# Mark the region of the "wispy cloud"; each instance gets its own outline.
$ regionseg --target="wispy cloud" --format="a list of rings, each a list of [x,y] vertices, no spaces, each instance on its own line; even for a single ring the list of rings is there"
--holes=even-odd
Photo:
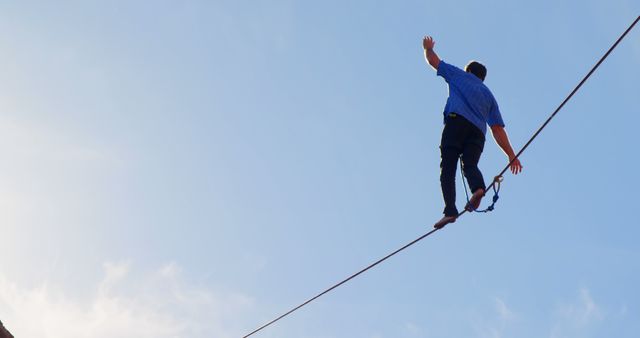
[[[511,309],[509,309],[504,300],[501,299],[496,297],[494,301],[495,309],[499,316],[501,322],[505,323],[515,318],[515,316]]]
[[[218,294],[208,289],[186,283],[180,276],[180,268],[175,264],[169,264],[149,273],[134,277],[129,263],[105,263],[104,268],[104,277],[96,287],[95,295],[85,300],[80,300],[77,295],[66,294],[45,284],[30,288],[18,285],[0,276],[0,315],[7,328],[17,337],[38,337],[42,338],[67,337],[71,338],[134,337],[138,338],[151,337],[234,337],[238,335],[237,318],[240,313],[250,308],[253,302],[250,298],[241,294]]]
[[[551,330],[550,337],[553,338],[582,336],[594,325],[603,320],[604,316],[603,312],[593,299],[588,289],[583,287],[578,290],[578,299],[572,302],[564,302],[557,305],[555,311],[556,321]]]
[[[406,324],[405,322],[405,327],[406,331],[410,337],[424,337],[425,335],[424,330],[418,324],[411,322],[407,322]]]
[[[516,317],[515,313],[510,309],[505,300],[496,296],[493,301],[493,311],[485,315],[478,319],[475,325],[475,330],[478,337],[489,338],[499,338],[504,337],[504,332],[507,327]]]

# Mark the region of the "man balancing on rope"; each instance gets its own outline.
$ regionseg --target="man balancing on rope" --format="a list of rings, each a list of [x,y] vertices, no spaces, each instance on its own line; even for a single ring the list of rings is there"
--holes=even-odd
[[[510,169],[513,174],[521,173],[522,166],[511,147],[497,103],[489,88],[483,82],[487,72],[485,67],[476,61],[472,61],[466,65],[464,71],[445,62],[440,60],[434,49],[435,42],[432,37],[426,36],[423,40],[423,45],[426,61],[437,71],[437,75],[443,77],[449,87],[449,95],[444,110],[444,127],[440,144],[441,154],[441,173],[440,178],[443,197],[445,204],[444,217],[433,226],[438,229],[443,227],[447,224],[454,222],[459,214],[455,204],[456,195],[455,178],[458,158],[461,158],[464,173],[473,194],[465,209],[471,211],[478,208],[486,188],[482,175],[478,167],[478,163],[485,144],[486,124],[490,126],[495,141],[508,157],[511,163]]]

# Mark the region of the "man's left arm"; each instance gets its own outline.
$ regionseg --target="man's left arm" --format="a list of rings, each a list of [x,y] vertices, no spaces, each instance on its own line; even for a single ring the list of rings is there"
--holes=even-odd
[[[502,125],[492,125],[491,128],[492,134],[495,140],[498,145],[504,152],[508,156],[510,165],[510,169],[513,174],[519,174],[522,170],[522,166],[518,158],[517,159],[511,145],[506,131]]]
[[[431,36],[425,36],[423,39],[423,44],[425,59],[433,68],[434,70],[438,70],[439,65],[440,63],[440,59],[434,50],[435,42]]]

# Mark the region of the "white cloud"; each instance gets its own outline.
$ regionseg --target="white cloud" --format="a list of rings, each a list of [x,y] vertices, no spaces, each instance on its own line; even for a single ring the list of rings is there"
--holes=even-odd
[[[550,338],[565,338],[577,336],[583,336],[591,327],[604,319],[603,312],[593,299],[587,288],[581,288],[578,292],[578,299],[573,302],[566,303],[560,303],[556,308],[555,313],[556,321],[551,330]]]
[[[424,331],[420,326],[415,323],[411,322],[407,322],[406,324],[405,322],[405,328],[410,337],[424,337]]]
[[[504,332],[510,322],[511,322],[517,317],[502,298],[496,297],[493,303],[493,312],[486,315],[482,315],[482,317],[476,320],[475,326],[475,330],[478,337],[489,338],[500,338],[505,336]]]
[[[591,297],[589,290],[585,288],[581,288],[579,291],[579,300],[577,303],[569,304],[561,304],[559,308],[560,316],[570,320],[580,326],[584,326],[593,321],[602,319],[602,314],[599,308]]]
[[[499,315],[501,322],[504,322],[509,321],[515,318],[515,316],[513,312],[508,308],[506,304],[503,300],[499,298],[495,298],[494,302],[496,310]]]
[[[190,337],[237,337],[239,331],[238,314],[251,308],[253,301],[248,297],[241,294],[217,294],[208,289],[188,284],[180,278],[179,267],[175,264],[169,264],[155,271],[146,274],[132,273],[130,263],[105,263],[104,268],[104,279],[97,285],[95,294],[85,300],[80,300],[77,295],[67,294],[45,284],[34,287],[18,286],[0,275],[0,314],[5,325],[16,337],[53,338],[63,337],[70,338],[133,337],[137,338]]]

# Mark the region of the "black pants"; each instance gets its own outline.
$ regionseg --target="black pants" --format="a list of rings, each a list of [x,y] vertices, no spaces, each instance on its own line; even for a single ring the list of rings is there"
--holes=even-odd
[[[441,143],[440,147],[441,151],[441,173],[440,178],[443,197],[445,203],[444,216],[454,216],[459,214],[455,204],[456,200],[456,188],[455,181],[458,157],[462,160],[463,171],[472,192],[480,188],[485,189],[484,181],[481,173],[478,167],[478,163],[484,147],[485,137],[481,130],[463,117],[455,114],[449,114],[445,119],[445,126],[442,135]]]

